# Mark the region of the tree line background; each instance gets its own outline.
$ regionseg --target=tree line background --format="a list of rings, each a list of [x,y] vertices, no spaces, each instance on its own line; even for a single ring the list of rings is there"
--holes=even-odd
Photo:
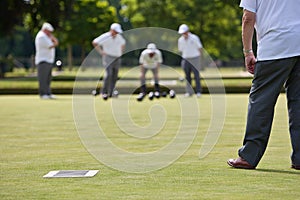
[[[33,56],[35,52],[34,45],[34,39],[43,22],[48,21],[55,27],[55,35],[59,38],[60,44],[57,50],[57,57],[63,60],[69,66],[81,64],[81,62],[88,52],[93,48],[91,44],[92,39],[109,30],[110,24],[114,22],[120,23],[124,30],[143,27],[159,27],[171,29],[177,31],[180,24],[185,23],[189,25],[191,32],[199,35],[204,47],[213,59],[228,62],[242,59],[241,46],[241,19],[242,11],[239,7],[239,0],[46,0],[0,0],[0,57],[4,58],[9,55],[21,59],[25,66],[30,65],[29,61]],[[170,53],[169,60],[174,60]]]

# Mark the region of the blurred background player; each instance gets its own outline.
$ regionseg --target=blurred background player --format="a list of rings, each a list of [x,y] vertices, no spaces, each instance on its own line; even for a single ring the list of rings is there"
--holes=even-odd
[[[179,28],[178,33],[182,35],[181,36],[178,40],[178,48],[179,50],[182,54],[182,58],[181,65],[184,71],[186,80],[187,82],[186,86],[186,90],[185,97],[192,96],[193,93],[194,95],[194,89],[193,91],[192,85],[191,72],[193,72],[196,86],[196,90],[195,92],[198,97],[202,96],[201,95],[200,70],[200,61],[203,47],[201,42],[198,36],[194,34],[193,34],[189,31],[189,27],[185,24],[181,24]]]
[[[158,74],[160,65],[162,62],[162,56],[161,51],[157,49],[155,44],[154,43],[150,43],[147,45],[147,49],[143,50],[140,56],[139,61],[141,65],[140,70],[141,68],[140,82],[141,80],[141,90],[139,95],[137,99],[138,101],[142,101],[146,94],[146,74],[148,70],[151,70],[153,74],[155,91],[154,94],[155,97],[159,98],[160,96],[159,78]]]
[[[92,43],[96,50],[102,55],[102,59],[103,65],[105,69],[106,74],[104,78],[104,81],[101,93],[104,100],[107,100],[108,97],[112,97],[118,77],[118,72],[121,65],[121,57],[125,47],[126,42],[124,38],[120,35],[123,31],[120,24],[116,23],[112,23],[110,27],[110,31],[103,34],[93,40]]]
[[[53,33],[54,29],[53,26],[49,23],[45,22],[42,26],[41,30],[37,33],[35,40],[36,55],[35,56],[35,63],[37,67],[38,71],[39,93],[41,99],[56,99],[55,95],[52,94],[50,84],[51,84],[52,76],[52,72],[53,64],[55,60],[55,48],[59,43],[57,38],[53,36],[52,31]]]

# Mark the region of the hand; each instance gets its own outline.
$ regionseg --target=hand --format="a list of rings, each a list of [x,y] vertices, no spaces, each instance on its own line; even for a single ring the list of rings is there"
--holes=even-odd
[[[94,43],[93,44],[93,45],[98,53],[102,56],[105,56],[106,54],[103,50],[98,44]]]
[[[59,43],[57,38],[55,37],[51,34],[51,38],[50,36],[52,43],[53,41],[54,46],[58,46]]]
[[[254,74],[256,59],[253,53],[245,55],[245,66],[248,72],[252,74]]]
[[[100,54],[103,56],[104,56],[108,55],[102,50]]]

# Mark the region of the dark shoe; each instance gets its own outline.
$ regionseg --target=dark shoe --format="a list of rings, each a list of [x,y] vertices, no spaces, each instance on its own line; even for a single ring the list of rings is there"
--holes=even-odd
[[[300,170],[300,165],[296,165],[292,164],[291,168],[298,170]]]
[[[255,167],[254,167],[247,162],[247,161],[240,157],[236,158],[238,159],[229,159],[227,162],[228,165],[235,168],[246,169],[255,169]]]
[[[145,93],[140,93],[137,98],[137,101],[142,101],[144,99],[145,95]]]

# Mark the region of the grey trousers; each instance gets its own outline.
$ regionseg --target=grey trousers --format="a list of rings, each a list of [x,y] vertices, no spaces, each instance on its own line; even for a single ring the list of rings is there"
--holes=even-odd
[[[105,74],[103,86],[102,90],[102,94],[107,94],[110,96],[112,96],[113,91],[115,87],[116,83],[118,79],[118,72],[121,64],[121,60],[120,58],[107,55],[106,55],[104,56],[103,57],[103,66],[104,64],[106,74]]]
[[[160,89],[159,84],[158,72],[158,68],[157,67],[153,69],[143,68],[141,70],[141,75],[140,79],[141,83],[141,91],[139,92],[144,93],[146,93],[146,77],[145,77],[148,70],[151,70],[153,75],[154,81],[155,91],[158,91],[158,93]]]
[[[200,57],[196,57],[194,58],[190,58],[182,59],[181,64],[182,67],[184,71],[186,80],[187,81],[186,86],[186,93],[192,94],[197,93],[201,93],[200,72]],[[191,74],[193,71],[195,82],[196,88],[194,93],[194,91],[192,87],[192,81]]]
[[[39,90],[39,94],[40,96],[45,95],[51,95],[51,88],[50,86],[52,78],[52,71],[53,65],[52,63],[42,62],[38,64],[37,63],[38,74]]]
[[[243,146],[239,150],[239,155],[246,160],[253,166],[257,166],[265,151],[269,140],[274,113],[274,108],[283,85],[285,87],[288,106],[290,139],[292,144],[292,153],[291,158],[292,164],[300,165],[300,57],[293,57],[284,59],[268,61],[257,62],[256,65],[249,98],[247,122]]]

